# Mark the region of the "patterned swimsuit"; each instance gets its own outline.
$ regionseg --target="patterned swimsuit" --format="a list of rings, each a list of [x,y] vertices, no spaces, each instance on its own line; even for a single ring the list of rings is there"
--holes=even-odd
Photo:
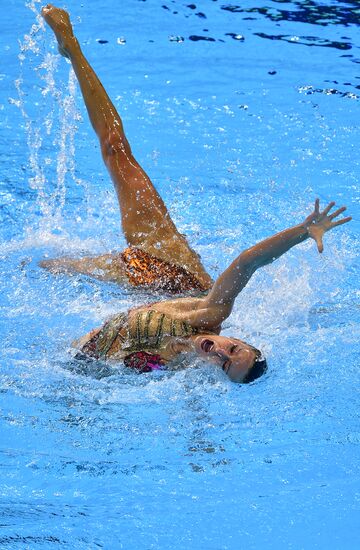
[[[123,360],[126,366],[136,369],[141,372],[147,372],[164,367],[165,363],[160,354],[165,338],[170,337],[184,338],[198,332],[189,323],[181,321],[170,316],[152,309],[136,311],[130,317],[128,313],[120,313],[110,318],[95,336],[94,336],[82,347],[81,352],[88,356],[102,360]]]
[[[209,285],[204,285],[192,274],[182,267],[159,259],[136,247],[130,247],[121,252],[121,258],[124,263],[126,275],[130,283],[134,286],[140,286],[151,287],[157,290],[161,290],[173,294],[187,292],[193,290],[201,292],[205,291],[209,289]]]

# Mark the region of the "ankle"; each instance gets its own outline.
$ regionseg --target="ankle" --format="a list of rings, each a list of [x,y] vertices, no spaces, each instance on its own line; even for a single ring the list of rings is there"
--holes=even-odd
[[[63,41],[61,48],[67,55],[70,58],[74,55],[80,50],[80,46],[78,41],[74,35],[73,35],[66,37]]]

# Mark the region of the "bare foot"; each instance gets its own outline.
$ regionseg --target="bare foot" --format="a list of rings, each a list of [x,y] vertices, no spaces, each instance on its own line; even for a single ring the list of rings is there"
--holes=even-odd
[[[64,10],[56,7],[50,4],[43,7],[41,13],[46,22],[53,31],[57,40],[59,52],[66,57],[70,57],[70,48],[75,39],[72,27],[68,13]]]

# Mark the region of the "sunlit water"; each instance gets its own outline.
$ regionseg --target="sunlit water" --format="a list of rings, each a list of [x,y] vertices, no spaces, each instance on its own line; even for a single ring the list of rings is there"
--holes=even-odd
[[[0,440],[1,548],[127,549],[358,548],[359,535],[359,266],[359,99],[360,95],[359,4],[354,1],[203,2],[198,4],[128,0],[122,8],[115,2],[67,2],[79,40],[123,117],[133,151],[156,184],[180,230],[187,234],[214,278],[245,247],[304,218],[318,195],[323,204],[332,199],[348,205],[354,221],[326,236],[324,255],[318,256],[313,243],[305,243],[255,276],[238,300],[223,332],[246,338],[266,351],[270,367],[267,375],[247,388],[230,383],[215,367],[199,363],[186,370],[137,376],[120,367],[84,369],[71,358],[69,342],[100,323],[111,314],[150,300],[154,297],[79,276],[52,276],[38,267],[39,260],[64,254],[78,255],[120,250],[124,246],[116,200],[70,66],[57,55],[55,42],[38,17],[40,3],[9,0],[3,14],[0,120],[1,204],[1,413]]]

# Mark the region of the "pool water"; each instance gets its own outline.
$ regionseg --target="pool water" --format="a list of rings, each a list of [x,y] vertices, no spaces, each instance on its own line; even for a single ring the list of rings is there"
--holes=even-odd
[[[69,64],[58,55],[53,37],[38,18],[41,2],[8,0],[3,16],[0,111],[1,161],[0,326],[2,357],[0,372],[0,547],[8,549],[207,549],[212,550],[357,548],[360,534],[359,316],[359,121],[360,99],[359,2],[350,0],[244,1],[235,4],[206,0],[195,4],[177,1],[128,0],[122,3],[89,0],[85,4],[67,0],[79,41],[121,114],[134,153],[154,181],[181,232],[186,233],[214,278],[241,250],[271,234],[301,221],[311,210],[315,198],[347,205],[353,221],[325,236],[325,251],[320,257],[313,242],[304,243],[253,277],[224,326],[224,334],[242,337],[267,352],[269,372],[250,386],[233,385],[218,368],[199,362],[184,370],[138,376],[122,367],[85,369],[73,360],[69,348],[71,340],[103,322],[111,314],[154,299],[152,294],[101,282],[79,275],[54,277],[37,266],[41,259],[63,255],[96,254],[124,248],[116,199]]]

